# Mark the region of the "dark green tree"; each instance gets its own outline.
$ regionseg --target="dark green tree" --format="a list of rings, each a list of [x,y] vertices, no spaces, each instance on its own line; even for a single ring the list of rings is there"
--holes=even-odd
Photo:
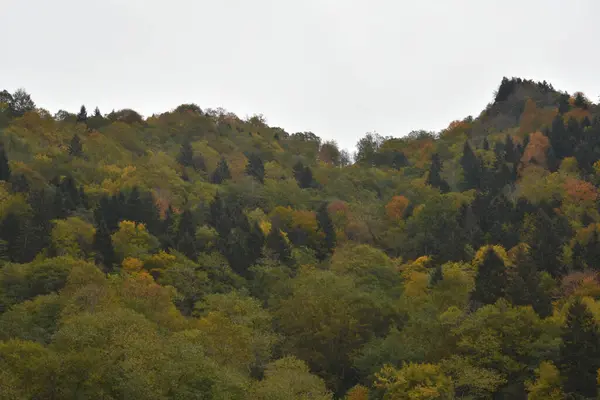
[[[68,149],[69,155],[76,157],[82,157],[84,153],[83,152],[83,146],[80,138],[76,133],[72,138],[69,144]]]
[[[585,304],[577,297],[569,308],[565,325],[563,329],[558,366],[564,383],[563,387],[565,394],[577,399],[595,399],[597,395],[597,372],[600,367],[600,336],[594,316]]]
[[[475,288],[471,295],[472,301],[477,305],[485,305],[494,303],[499,299],[505,296],[508,283],[508,279],[505,265],[503,261],[491,247],[486,249],[482,263],[479,265],[475,281]]]
[[[11,176],[11,169],[9,165],[8,159],[3,145],[0,145],[0,180],[7,181],[7,182],[10,180]]]
[[[511,136],[507,135],[505,140],[504,147],[504,158],[506,162],[513,163],[517,163],[519,159],[520,156],[517,151]]]
[[[216,184],[221,184],[225,181],[231,179],[231,175],[228,164],[225,158],[221,158],[215,170],[211,176],[211,183]]]
[[[35,110],[36,106],[31,97],[24,89],[18,89],[13,93],[12,98],[12,103],[10,104],[11,110],[14,115],[18,117],[23,116],[27,112]]]
[[[260,182],[264,183],[265,170],[263,162],[261,158],[257,154],[253,153],[248,156],[248,160],[245,171],[247,175],[253,177]]]
[[[114,271],[114,267],[118,260],[112,243],[111,234],[105,222],[106,221],[101,221],[95,232],[93,243],[93,248],[96,254],[96,261],[104,266],[104,272],[110,273]]]
[[[436,286],[436,285],[444,279],[442,266],[439,263],[430,274],[430,279],[429,286],[432,287]]]
[[[515,267],[510,279],[508,290],[509,297],[512,303],[520,306],[531,305],[536,312],[542,317],[547,317],[551,315],[553,310],[551,296],[542,288],[541,275],[537,268],[527,250],[523,248],[519,248],[514,261]]]
[[[300,161],[294,165],[293,170],[294,176],[297,182],[299,187],[303,189],[310,188],[314,186],[314,180],[313,176],[312,171],[310,167],[306,166]]]
[[[460,160],[461,165],[463,169],[464,183],[463,190],[477,189],[481,187],[482,170],[482,166],[480,161],[473,151],[467,140],[465,141],[463,149],[463,154]]]
[[[323,233],[324,237],[323,243],[321,248],[318,253],[318,257],[323,260],[324,259],[333,253],[336,245],[336,236],[335,227],[331,218],[328,211],[328,203],[323,203],[319,208],[316,215],[318,224],[318,230]]]
[[[191,141],[186,140],[181,146],[180,152],[177,159],[180,164],[185,167],[189,167],[193,166],[194,154],[192,146],[190,142]]]
[[[77,115],[77,122],[80,123],[86,123],[88,118],[87,111],[85,105],[82,105],[80,109],[80,111]]]
[[[23,223],[20,217],[10,211],[5,217],[0,225],[0,239],[6,243],[6,254],[10,262],[20,262],[23,257],[23,249],[19,247],[21,243],[20,239],[23,228]]]
[[[442,167],[442,162],[438,154],[434,153],[432,156],[430,169],[426,181],[426,183],[431,186],[439,189],[443,193],[447,193],[450,189],[448,183],[443,179],[441,175]]]
[[[292,256],[292,252],[291,248],[289,244],[285,239],[280,229],[272,227],[265,241],[267,248],[271,250],[277,257],[280,261],[286,264],[290,262]]]

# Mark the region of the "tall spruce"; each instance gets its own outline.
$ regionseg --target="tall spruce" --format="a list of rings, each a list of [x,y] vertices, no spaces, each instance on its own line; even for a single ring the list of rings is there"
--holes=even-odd
[[[104,272],[110,273],[114,271],[114,267],[118,261],[113,245],[110,232],[104,220],[102,220],[96,230],[93,242],[93,248],[96,254],[96,261],[104,266]]]
[[[464,182],[463,186],[463,190],[476,189],[480,188],[482,175],[482,168],[480,160],[478,158],[474,153],[471,147],[466,140],[463,147],[463,154],[460,160],[460,163],[463,169]]]
[[[586,305],[577,297],[569,308],[562,336],[562,343],[560,347],[558,367],[564,383],[563,390],[570,398],[589,399],[595,399],[597,395],[597,378],[600,367],[600,335],[596,321],[593,315]]]
[[[506,269],[504,262],[491,247],[486,249],[482,262],[478,268],[475,280],[475,288],[472,294],[472,300],[477,305],[482,305],[493,304],[499,299],[505,296],[508,283],[508,279]]]
[[[289,244],[286,240],[281,230],[273,226],[270,231],[266,238],[265,244],[282,263],[287,263],[291,260],[292,254],[291,246]]]
[[[88,120],[87,110],[85,106],[86,105],[82,105],[80,109],[80,111],[77,115],[77,122],[84,123]]]
[[[253,153],[248,156],[248,160],[245,171],[247,175],[253,177],[260,182],[264,183],[265,170],[263,162],[261,158],[257,154]]]
[[[7,182],[10,180],[11,176],[11,170],[7,156],[3,145],[0,144],[0,180],[6,181]]]
[[[193,166],[194,154],[192,146],[190,141],[186,140],[181,146],[179,155],[177,159],[180,164],[185,167],[189,167]]]
[[[542,317],[547,317],[551,315],[553,310],[552,305],[552,299],[542,286],[541,275],[529,254],[527,249],[521,247],[517,251],[514,262],[515,267],[511,276],[508,290],[508,294],[512,303],[519,306],[531,305],[536,312]]]
[[[305,166],[302,162],[299,161],[294,165],[293,170],[294,176],[297,182],[299,187],[303,189],[310,188],[314,186],[314,180],[313,176],[312,171],[309,166]]]
[[[221,184],[225,181],[231,179],[231,175],[229,167],[227,162],[225,158],[221,158],[211,176],[211,183],[216,184]]]
[[[78,134],[74,134],[68,146],[68,154],[74,157],[82,157],[84,153],[83,150],[83,146],[80,138]]]
[[[328,207],[328,203],[323,203],[319,208],[316,215],[318,224],[318,230],[324,234],[324,238],[322,248],[318,253],[319,259],[324,259],[333,253],[336,245],[336,236],[335,227],[331,218],[329,214]]]
[[[434,153],[432,156],[431,163],[426,181],[427,184],[433,187],[437,188],[443,193],[449,192],[450,188],[447,182],[443,179],[441,175],[442,167],[442,162],[438,154]]]

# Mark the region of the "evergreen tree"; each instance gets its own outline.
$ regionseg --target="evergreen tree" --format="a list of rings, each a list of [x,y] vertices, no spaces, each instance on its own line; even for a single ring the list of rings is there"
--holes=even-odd
[[[96,107],[94,111],[94,113],[93,117],[98,118],[103,118],[103,117],[98,107]]]
[[[472,294],[472,299],[475,303],[485,305],[494,303],[500,298],[504,297],[508,283],[508,279],[504,262],[492,248],[488,248],[485,252],[483,262],[479,265],[475,281],[475,288]]]
[[[51,237],[53,213],[52,201],[48,193],[44,190],[39,190],[31,193],[28,200],[32,210],[31,218],[26,219],[21,236],[22,241],[21,246],[23,250],[23,257],[21,262],[29,262],[33,260],[37,254],[49,246]]]
[[[211,183],[216,184],[222,184],[226,180],[231,179],[231,175],[228,164],[225,158],[221,158],[216,168],[211,177]]]
[[[506,162],[513,163],[517,163],[519,158],[519,155],[516,149],[513,141],[511,136],[507,134],[506,139],[504,145],[504,158]]]
[[[426,183],[431,186],[437,188],[443,193],[449,192],[450,188],[446,181],[442,178],[441,174],[442,168],[442,162],[438,154],[434,153],[432,156],[431,164],[427,178]]]
[[[489,142],[486,136],[484,139],[482,148],[487,151],[491,149],[490,148]]]
[[[541,277],[539,272],[531,257],[525,249],[520,248],[515,257],[515,270],[511,277],[508,289],[508,293],[512,303],[520,306],[531,305],[536,312],[542,317],[547,317],[552,314],[552,304],[551,297],[544,290],[541,285]]]
[[[72,138],[69,144],[68,149],[69,155],[73,156],[74,157],[82,157],[84,153],[83,152],[83,146],[80,138],[76,133]]]
[[[463,154],[460,160],[461,165],[463,169],[464,179],[464,190],[475,189],[480,188],[481,184],[482,167],[480,161],[474,153],[468,142],[469,141],[465,141],[463,148]]]
[[[313,176],[312,171],[309,166],[304,166],[302,162],[299,162],[295,164],[293,169],[294,175],[299,187],[303,189],[310,188],[314,186],[314,180]]]
[[[110,232],[105,222],[106,221],[101,221],[95,232],[93,243],[93,248],[96,253],[96,261],[104,266],[105,272],[109,273],[114,271],[114,266],[118,261],[113,246]]]
[[[21,242],[20,239],[22,232],[23,225],[21,220],[14,212],[9,212],[4,218],[0,226],[0,239],[6,243],[6,254],[10,262],[20,262],[23,257],[23,249],[19,246]]]
[[[138,187],[134,186],[127,197],[124,207],[123,219],[131,221],[138,223],[145,223],[143,214],[144,214],[143,206]]]
[[[597,395],[597,372],[600,367],[600,336],[594,316],[585,304],[577,297],[569,308],[564,329],[563,329],[558,366],[564,381],[564,392],[574,398],[595,399]]]
[[[3,145],[0,145],[0,180],[2,180],[7,182],[10,180],[11,174],[11,169],[9,165],[8,159]]]
[[[251,153],[248,158],[248,162],[246,166],[246,174],[253,177],[259,181],[259,182],[264,183],[264,179],[265,171],[263,161],[257,154]]]
[[[574,102],[574,106],[580,108],[584,109],[584,110],[588,108],[588,102],[583,93],[579,92],[578,92],[575,97]]]
[[[193,149],[191,143],[187,140],[182,144],[178,158],[178,162],[183,166],[185,167],[189,167],[193,166],[193,162],[194,156]]]
[[[80,109],[80,111],[77,115],[77,122],[81,123],[85,123],[86,122],[88,117],[86,108],[83,104]]]
[[[23,174],[18,174],[16,175],[12,175],[11,180],[11,187],[14,193],[28,193],[30,189],[30,185],[28,180],[26,176]]]
[[[335,248],[336,244],[336,236],[335,227],[328,212],[327,203],[323,203],[319,208],[316,215],[318,224],[318,230],[324,234],[324,238],[323,245],[318,255],[320,259],[324,259],[331,254]]]
[[[273,227],[269,233],[266,238],[266,246],[277,256],[280,261],[284,263],[288,263],[291,259],[292,255],[292,250],[290,246],[284,237],[280,229]]]

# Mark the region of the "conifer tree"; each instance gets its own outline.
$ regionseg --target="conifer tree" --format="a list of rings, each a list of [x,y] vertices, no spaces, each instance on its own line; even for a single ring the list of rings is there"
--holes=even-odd
[[[317,217],[318,227],[319,231],[324,234],[324,239],[322,249],[318,254],[320,259],[324,259],[331,254],[335,248],[336,244],[336,236],[335,227],[328,212],[327,203],[323,203],[319,208],[317,212]]]
[[[465,141],[463,149],[463,154],[460,160],[461,165],[463,169],[464,179],[464,190],[474,189],[478,189],[481,185],[481,181],[482,169],[480,160],[477,157],[472,150],[471,146],[469,145],[468,141]]]
[[[86,122],[88,117],[86,108],[83,104],[80,109],[80,111],[77,115],[77,122],[81,123],[85,123]]]
[[[427,178],[426,183],[431,186],[439,189],[443,193],[449,192],[450,188],[446,181],[442,178],[441,174],[442,168],[442,162],[438,154],[434,153],[431,160],[431,164]]]
[[[280,261],[284,263],[288,263],[291,259],[292,253],[291,247],[285,239],[280,229],[272,227],[269,233],[266,238],[266,246],[277,256]]]
[[[93,248],[96,253],[96,261],[104,266],[105,272],[109,273],[114,271],[114,267],[118,260],[112,243],[111,234],[107,226],[105,221],[102,220],[96,230],[93,242]]]
[[[293,169],[294,175],[299,187],[303,189],[310,188],[314,186],[314,180],[313,176],[312,171],[310,167],[306,166],[300,161],[295,164]]]
[[[514,163],[518,162],[519,156],[511,136],[507,135],[505,140],[504,147],[504,155],[505,161],[510,163]]]
[[[432,287],[436,286],[436,285],[444,279],[442,265],[438,264],[432,272],[431,271],[430,277],[430,281],[429,286]]]
[[[565,325],[563,329],[558,366],[564,383],[564,392],[574,398],[595,399],[597,395],[597,372],[600,367],[600,334],[594,317],[588,307],[577,297],[569,308]]]
[[[8,159],[3,145],[0,145],[0,180],[2,180],[7,182],[10,180],[11,174],[11,169],[9,165]]]
[[[83,155],[83,146],[80,138],[76,133],[72,138],[69,144],[68,149],[69,155],[70,155],[74,157],[82,157]]]
[[[178,161],[181,165],[185,167],[189,167],[193,166],[193,161],[194,155],[192,146],[189,140],[186,140],[181,146],[180,152],[178,157]]]
[[[265,168],[262,160],[257,154],[251,153],[248,158],[248,162],[245,170],[247,175],[251,176],[258,180],[259,182],[264,183]]]
[[[231,179],[231,175],[228,164],[225,158],[221,158],[215,170],[211,176],[211,183],[216,184],[221,184],[225,181]]]
[[[545,292],[541,286],[541,278],[540,273],[537,268],[527,250],[523,248],[519,248],[515,257],[515,267],[514,272],[510,278],[508,293],[512,303],[520,306],[531,305],[536,312],[542,317],[546,317],[552,314],[552,303],[549,294]]]
[[[508,280],[505,266],[503,261],[492,248],[488,248],[485,252],[483,262],[479,265],[475,281],[475,288],[472,294],[472,299],[475,303],[485,305],[494,303],[500,298],[505,296]]]

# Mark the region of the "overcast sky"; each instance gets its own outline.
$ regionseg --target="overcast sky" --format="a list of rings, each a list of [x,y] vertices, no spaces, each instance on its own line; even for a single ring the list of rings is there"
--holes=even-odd
[[[109,113],[112,109],[132,108],[147,116],[169,110],[182,103],[193,102],[204,108],[221,106],[241,117],[261,112],[270,124],[290,131],[312,131],[324,138],[337,140],[343,148],[351,148],[366,131],[376,131],[384,135],[401,136],[415,129],[440,130],[453,120],[477,114],[488,104],[503,75],[550,81],[558,90],[582,91],[596,102],[600,93],[600,0],[441,0],[435,1],[367,0],[0,0],[0,25],[3,39],[0,48],[0,87],[10,91],[23,86],[40,106],[54,112],[61,108],[76,112],[81,104]]]

